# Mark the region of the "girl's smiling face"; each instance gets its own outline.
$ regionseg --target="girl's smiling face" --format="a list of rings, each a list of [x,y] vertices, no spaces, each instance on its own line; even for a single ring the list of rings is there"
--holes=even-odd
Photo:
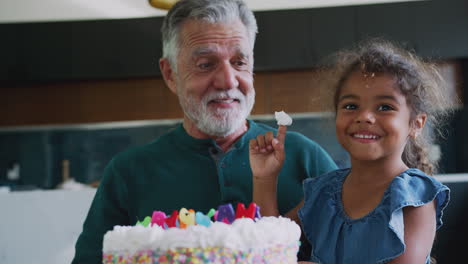
[[[417,131],[411,124],[411,110],[407,103],[406,97],[401,93],[395,81],[390,75],[382,74],[366,74],[359,71],[351,73],[340,89],[337,103],[336,126],[336,132],[338,140],[343,147],[349,152],[352,160],[367,161],[389,160],[398,163],[402,162],[402,154],[406,143],[409,136],[415,136]]]

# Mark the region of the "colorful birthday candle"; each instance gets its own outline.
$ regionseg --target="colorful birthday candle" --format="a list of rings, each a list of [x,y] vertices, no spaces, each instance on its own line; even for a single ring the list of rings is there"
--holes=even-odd
[[[136,225],[137,223],[137,225],[141,225],[145,227],[149,227],[148,226],[151,222],[151,217],[147,216],[146,216],[143,221],[137,221]]]
[[[216,212],[216,210],[212,208],[208,211],[207,215],[209,218],[214,217],[214,216]]]
[[[155,223],[156,224],[164,228],[165,218],[166,220],[166,214],[164,212],[160,211],[153,211],[152,217],[151,220],[151,225],[152,227]]]
[[[176,210],[175,209],[169,218],[168,216],[165,220],[165,223],[168,228],[175,227],[177,227],[178,211]]]
[[[200,212],[196,212],[195,216],[195,220],[197,225],[202,225],[208,227],[211,225],[211,221],[209,216],[205,215],[204,214]]]
[[[256,206],[255,218],[261,218],[260,209],[260,207],[258,206]]]
[[[195,225],[195,212],[193,209],[187,210],[186,208],[182,208],[179,212],[179,224],[180,228],[185,228],[190,225]]]
[[[235,213],[233,208],[231,204],[226,204],[224,205],[220,205],[218,208],[217,221],[224,222],[229,224],[233,222],[235,219]]]
[[[258,210],[257,209],[258,207],[254,202],[250,203],[248,208],[246,209],[243,203],[239,203],[237,204],[236,215],[236,219],[239,218],[248,218],[255,219],[256,215]]]

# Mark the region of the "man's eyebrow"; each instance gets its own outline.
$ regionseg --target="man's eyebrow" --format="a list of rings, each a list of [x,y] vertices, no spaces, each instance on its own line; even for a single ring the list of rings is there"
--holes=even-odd
[[[201,47],[192,51],[192,57],[197,57],[204,56],[216,53],[217,52],[216,48],[210,47]],[[234,47],[233,49],[237,55],[238,56],[243,59],[248,58],[249,58],[249,54],[245,52],[242,48],[237,46],[238,47]]]
[[[248,54],[244,53],[246,52],[239,51],[238,53],[240,58],[244,59],[249,58]]]
[[[249,54],[246,52],[245,51],[242,47],[238,46],[237,45],[234,49],[238,56],[242,58],[249,58]]]
[[[202,56],[214,53],[216,51],[213,48],[207,47],[196,48],[192,53],[192,56],[195,57]]]

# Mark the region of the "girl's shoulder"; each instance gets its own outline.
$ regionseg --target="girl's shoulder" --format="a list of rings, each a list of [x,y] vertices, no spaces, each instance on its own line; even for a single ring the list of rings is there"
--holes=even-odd
[[[440,193],[444,193],[449,194],[449,188],[433,177],[432,177],[417,169],[412,168],[405,171],[395,178],[392,182],[390,187],[391,193],[395,198],[399,198],[407,200],[410,205],[417,206],[427,203],[433,200]]]
[[[431,176],[428,175],[422,171],[416,168],[409,168],[400,174],[397,178],[407,180],[405,181],[414,182],[425,182],[438,186],[443,186],[443,184],[435,178]]]
[[[437,228],[442,225],[441,219],[442,213],[446,206],[447,206],[450,199],[450,189],[435,178],[428,175],[418,169],[411,168],[405,171],[395,178],[389,187],[387,201],[391,211],[396,211],[402,209],[403,207],[410,206],[417,207],[436,200],[437,224]]]

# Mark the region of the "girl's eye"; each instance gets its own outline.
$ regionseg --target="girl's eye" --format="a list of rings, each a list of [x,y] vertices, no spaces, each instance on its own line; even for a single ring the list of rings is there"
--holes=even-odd
[[[378,111],[390,111],[395,109],[391,106],[389,105],[387,105],[383,104],[385,105],[381,105],[378,107]]]
[[[346,110],[353,110],[357,109],[357,105],[353,104],[344,104],[342,108]]]

